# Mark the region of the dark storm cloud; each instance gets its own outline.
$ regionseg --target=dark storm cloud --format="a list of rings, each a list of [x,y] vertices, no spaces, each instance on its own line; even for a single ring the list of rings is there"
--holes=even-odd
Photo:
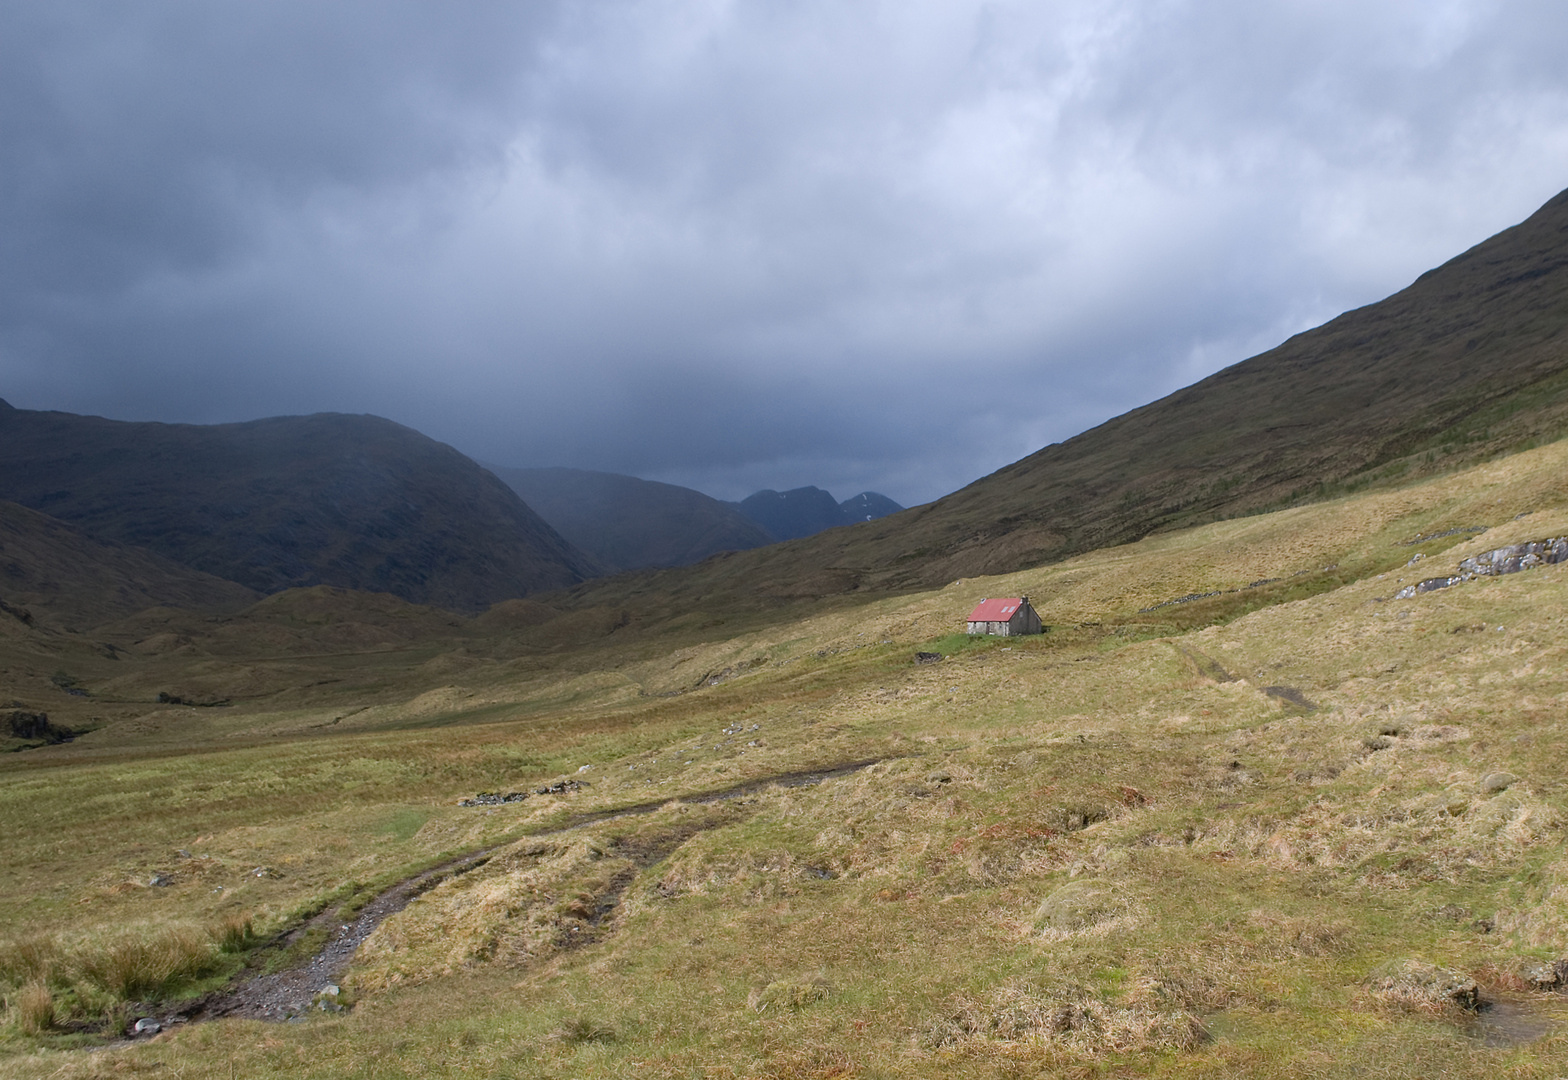
[[[326,409],[380,412],[498,463],[590,466],[689,483],[725,497],[807,483],[921,501],[1408,283],[1416,274],[1527,214],[1568,182],[1568,85],[1560,61],[1568,17],[1548,2],[1056,3],[691,3],[13,4],[0,21],[0,376],[13,403],[127,417],[207,421]]]

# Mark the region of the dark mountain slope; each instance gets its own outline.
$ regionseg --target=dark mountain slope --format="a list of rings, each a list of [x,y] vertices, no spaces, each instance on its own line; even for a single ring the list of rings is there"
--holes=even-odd
[[[190,569],[147,550],[88,538],[65,523],[14,503],[0,501],[0,598],[11,608],[24,610],[39,623],[86,629],[160,604],[212,613],[236,610],[254,602],[258,594],[240,584]]]
[[[1559,437],[1568,426],[1568,197],[1564,192],[1522,223],[1470,249],[1386,300],[1352,311],[1176,393],[1025,458],[941,500],[868,523],[732,557],[721,564],[647,583],[649,597],[701,597],[710,609],[726,594],[737,609],[767,596],[827,596],[858,589],[897,590],[941,584],[958,577],[1008,571],[1131,540],[1151,532],[1313,499],[1351,487],[1447,470],[1535,440]],[[601,602],[591,587],[580,602]]]
[[[757,492],[738,503],[729,504],[779,540],[802,538],[847,523],[843,512],[830,493],[812,486],[780,492],[769,489]]]
[[[565,468],[524,469],[492,467],[493,471],[565,538],[612,572],[647,567],[688,566],[720,551],[743,550],[774,542],[773,537],[725,503],[688,488],[616,474]]]
[[[838,504],[848,523],[853,523],[874,520],[899,512],[905,508],[880,493],[867,491],[855,496]]]
[[[65,520],[93,537],[148,548],[178,562],[268,593],[291,587],[321,584],[392,593],[405,599],[460,610],[478,610],[500,600],[578,583],[598,569],[533,513],[504,483],[450,447],[380,417],[325,414],[210,426],[125,422],[54,412],[35,412],[0,407],[0,496]]]

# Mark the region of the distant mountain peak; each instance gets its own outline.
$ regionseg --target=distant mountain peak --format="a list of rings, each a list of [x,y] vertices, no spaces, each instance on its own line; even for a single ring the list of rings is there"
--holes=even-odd
[[[773,537],[730,505],[688,488],[619,474],[559,467],[524,469],[491,466],[492,470],[561,534],[612,572],[643,568],[689,565],[722,551],[746,550],[774,542]]]
[[[890,499],[875,492],[864,492],[842,503],[837,502],[830,493],[817,487],[810,485],[782,492],[764,489],[733,505],[779,540],[796,539],[816,534],[830,528],[876,519],[904,509]]]
[[[901,511],[905,508],[886,496],[876,492],[865,491],[839,504],[849,522],[861,522],[879,519]]]

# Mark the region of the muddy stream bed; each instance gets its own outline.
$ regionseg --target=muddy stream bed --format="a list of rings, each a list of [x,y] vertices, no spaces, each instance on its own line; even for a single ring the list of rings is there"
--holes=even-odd
[[[226,987],[194,1000],[132,1012],[131,1034],[151,1034],[174,1025],[234,1017],[278,1022],[303,1017],[316,1007],[336,1008],[334,990],[362,943],[389,917],[404,909],[414,899],[447,880],[483,867],[494,853],[522,840],[555,836],[618,819],[653,813],[675,801],[698,805],[742,798],[772,787],[804,787],[857,772],[886,759],[876,758],[761,778],[718,791],[686,796],[672,796],[614,809],[575,814],[559,827],[518,837],[445,860],[384,889],[344,923],[340,904],[331,906],[280,935],[271,948],[285,951],[313,933],[325,932],[327,941],[307,958],[271,973],[247,970]],[[703,828],[675,829],[655,842],[634,843],[622,851],[633,863],[612,881],[609,889],[601,896],[586,931],[563,946],[573,948],[598,940],[627,888],[647,869],[661,861]],[[143,1031],[134,1030],[140,1020]]]

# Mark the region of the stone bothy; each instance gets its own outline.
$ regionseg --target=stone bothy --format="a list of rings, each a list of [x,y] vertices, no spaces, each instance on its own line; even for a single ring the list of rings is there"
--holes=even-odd
[[[968,633],[1005,636],[1040,634],[1044,629],[1040,618],[1026,596],[1018,598],[993,598],[983,599],[968,616]]]

